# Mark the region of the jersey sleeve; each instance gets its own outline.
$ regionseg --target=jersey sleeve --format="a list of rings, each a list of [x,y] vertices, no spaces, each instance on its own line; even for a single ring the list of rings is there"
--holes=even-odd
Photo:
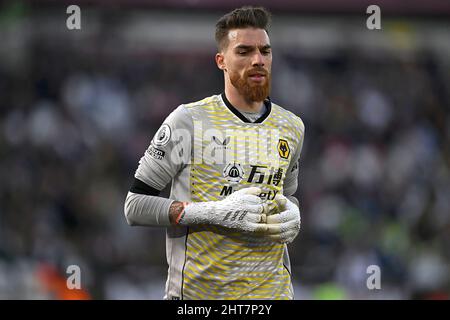
[[[188,164],[191,158],[191,149],[193,133],[193,124],[192,117],[187,109],[182,105],[176,109],[167,117],[154,136],[149,146],[139,161],[139,165],[135,173],[135,178],[141,181],[152,188],[162,190],[184,166]]]

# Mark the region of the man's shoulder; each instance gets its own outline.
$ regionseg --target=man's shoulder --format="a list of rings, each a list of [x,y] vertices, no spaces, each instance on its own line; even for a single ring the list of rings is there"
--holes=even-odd
[[[191,114],[191,113],[199,109],[200,109],[217,104],[219,100],[219,95],[214,95],[207,97],[197,101],[192,102],[184,103],[180,105],[174,110],[172,112],[170,116],[176,118],[181,118],[192,115]]]
[[[297,128],[304,132],[305,128],[303,121],[300,116],[289,110],[273,102],[272,103],[272,107],[276,113],[277,113],[283,118],[288,120],[293,125]]]
[[[173,123],[177,123],[181,125],[181,126],[192,127],[192,123],[194,118],[198,117],[198,115],[202,115],[206,111],[210,110],[214,111],[214,109],[217,105],[221,96],[213,95],[194,102],[184,103],[180,105],[174,110],[171,113],[168,117],[166,121]]]
[[[203,99],[193,102],[186,103],[182,105],[185,108],[191,111],[197,110],[216,105],[220,100],[220,96],[218,95],[211,95],[211,96],[203,98]]]

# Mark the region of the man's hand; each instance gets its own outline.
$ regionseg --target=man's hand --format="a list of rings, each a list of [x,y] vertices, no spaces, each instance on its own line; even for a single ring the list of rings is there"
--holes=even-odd
[[[279,214],[268,215],[266,221],[268,228],[266,238],[277,242],[284,243],[289,243],[293,241],[299,232],[301,223],[300,210],[294,203],[284,196],[280,196],[280,198],[285,200],[285,206]],[[277,197],[274,199],[277,200]]]
[[[263,191],[259,188],[255,187],[249,187],[235,192],[221,201],[197,202],[187,204],[183,210],[176,219],[176,223],[180,225],[210,224],[217,225],[236,230],[257,233],[264,233],[268,232],[268,225],[265,223],[267,214],[271,214],[278,208],[284,206],[285,200],[280,198],[279,200],[264,203],[258,195]]]

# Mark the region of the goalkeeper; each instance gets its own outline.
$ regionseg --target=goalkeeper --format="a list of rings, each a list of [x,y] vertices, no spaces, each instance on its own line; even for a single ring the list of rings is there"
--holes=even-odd
[[[168,273],[164,299],[294,299],[287,244],[293,241],[300,229],[300,213],[297,199],[292,196],[297,189],[298,165],[304,138],[304,125],[300,118],[269,100],[272,54],[268,32],[270,15],[264,8],[244,7],[224,15],[216,24],[216,39],[218,50],[214,60],[224,76],[224,92],[196,102],[181,105],[172,112],[157,131],[136,170],[133,183],[125,202],[125,215],[129,225],[167,227],[166,242]],[[159,192],[171,183],[170,199],[159,197]]]

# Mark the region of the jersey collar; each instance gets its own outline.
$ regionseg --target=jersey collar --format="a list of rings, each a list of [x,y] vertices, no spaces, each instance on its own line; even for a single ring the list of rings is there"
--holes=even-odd
[[[271,111],[271,106],[272,104],[269,97],[265,100],[264,101],[265,107],[266,105],[266,110],[263,115],[262,115],[254,122],[252,122],[239,112],[239,110],[234,107],[229,101],[226,96],[224,92],[221,95],[223,101],[228,109],[242,121],[246,123],[261,123],[270,115]]]

